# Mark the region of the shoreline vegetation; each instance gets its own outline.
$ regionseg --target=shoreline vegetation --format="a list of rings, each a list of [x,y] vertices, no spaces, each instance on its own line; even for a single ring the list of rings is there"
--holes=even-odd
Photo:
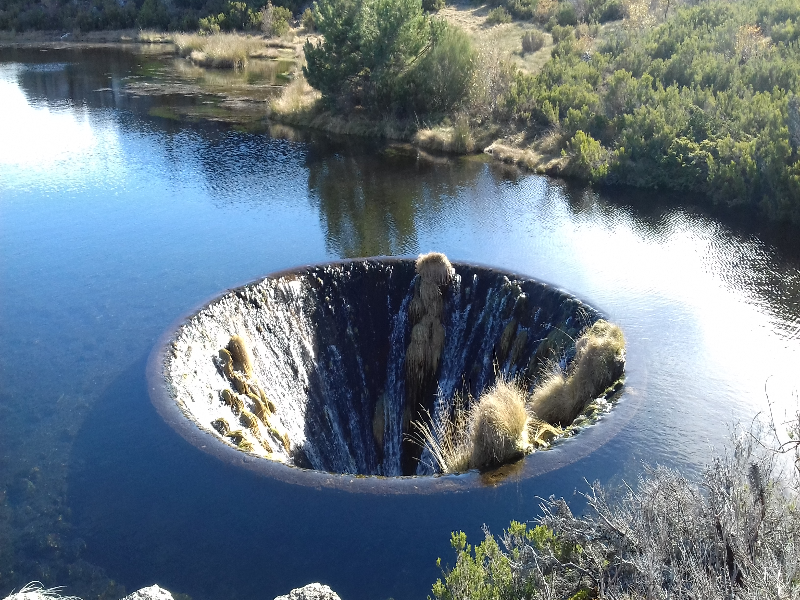
[[[714,456],[698,480],[690,480],[675,471],[661,467],[647,468],[637,484],[616,490],[592,482],[582,494],[589,509],[583,516],[575,516],[563,498],[540,499],[539,516],[529,523],[514,522],[497,538],[484,526],[484,540],[472,547],[463,532],[452,532],[451,545],[457,557],[453,566],[443,566],[441,558],[436,561],[443,574],[432,586],[433,600],[473,600],[477,598],[591,600],[600,598],[647,599],[689,598],[707,600],[723,598],[758,599],[764,598],[793,599],[800,597],[800,452],[800,411],[782,434],[773,422],[765,428],[737,429],[725,454]]]
[[[82,43],[103,42],[174,43],[178,53],[198,67],[242,69],[252,59],[289,58],[296,63],[291,81],[264,111],[265,117],[280,123],[334,133],[409,142],[421,149],[456,154],[485,153],[499,160],[536,172],[572,178],[594,184],[698,193],[723,206],[753,206],[771,218],[800,222],[800,77],[800,3],[790,0],[494,0],[489,4],[444,4],[439,0],[319,0],[312,5],[260,6],[246,2],[206,2],[205,8],[169,12],[161,0],[130,0],[122,6],[132,14],[113,22],[161,28],[112,34],[101,31],[49,34],[36,30],[38,24],[58,21],[56,17],[33,19],[34,8],[14,12],[15,0],[0,5],[0,28],[18,27],[23,33],[2,32],[0,43]],[[189,24],[197,33],[169,31]],[[100,30],[102,18],[83,27]],[[105,16],[110,7],[94,11]]]

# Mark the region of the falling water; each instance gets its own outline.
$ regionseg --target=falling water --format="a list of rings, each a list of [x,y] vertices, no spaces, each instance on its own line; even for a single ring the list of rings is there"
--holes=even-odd
[[[211,422],[222,417],[236,430],[238,413],[220,399],[222,390],[231,387],[215,357],[234,334],[244,337],[252,351],[255,382],[277,409],[267,426],[249,431],[242,420],[242,435],[254,442],[248,452],[292,465],[326,472],[389,476],[432,473],[430,457],[424,453],[412,474],[403,470],[403,411],[405,404],[405,354],[409,339],[408,308],[413,295],[415,274],[413,260],[381,259],[328,264],[281,273],[224,294],[189,318],[175,333],[164,370],[172,397],[197,426],[224,443],[231,443],[211,428]],[[514,377],[530,388],[552,361],[565,360],[580,329],[600,318],[596,311],[570,295],[532,279],[477,266],[456,264],[456,275],[446,291],[444,309],[445,342],[437,375],[437,391],[421,403],[432,415],[446,414],[455,393],[476,397],[500,377]],[[285,449],[276,434],[262,447],[257,442],[284,430],[291,443]],[[245,409],[251,410],[249,398],[240,394]]]

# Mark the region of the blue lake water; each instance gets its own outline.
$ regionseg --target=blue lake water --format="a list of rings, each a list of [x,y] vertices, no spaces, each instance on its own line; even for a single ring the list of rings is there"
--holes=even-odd
[[[645,464],[662,463],[696,476],[716,450],[721,452],[734,422],[748,422],[772,404],[776,418],[796,409],[800,342],[800,247],[797,228],[765,224],[749,215],[725,216],[692,201],[645,192],[595,191],[481,160],[429,157],[405,147],[338,140],[250,122],[247,127],[209,120],[164,118],[166,108],[214,105],[217,99],[199,94],[134,95],[126,85],[161,77],[173,59],[119,50],[0,50],[0,540],[0,595],[35,578],[87,598],[113,598],[153,582],[196,599],[269,599],[312,581],[328,583],[346,600],[424,598],[437,575],[436,557],[452,563],[449,532],[460,529],[479,542],[484,523],[498,534],[510,521],[534,518],[539,497],[564,496],[580,511],[584,478],[616,485],[639,477]],[[443,251],[452,259],[494,265],[554,283],[605,311],[625,332],[628,343],[628,380],[618,408],[636,412],[618,435],[584,459],[544,475],[446,494],[378,495],[295,486],[245,472],[196,450],[163,423],[148,399],[144,364],[157,339],[176,319],[227,288],[291,266],[347,257],[415,254],[432,250]]]

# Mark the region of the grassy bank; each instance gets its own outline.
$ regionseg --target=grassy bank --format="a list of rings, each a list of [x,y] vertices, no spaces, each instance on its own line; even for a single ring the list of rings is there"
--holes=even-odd
[[[369,9],[350,0],[319,0],[316,11],[303,16],[304,29],[291,29],[276,39],[250,33],[193,34],[136,32],[58,35],[39,33],[25,34],[44,43],[107,41],[173,42],[185,58],[200,67],[241,69],[252,58],[288,58],[297,62],[293,82],[268,109],[272,120],[336,133],[408,141],[428,150],[453,153],[487,152],[499,160],[540,172],[601,184],[697,192],[722,205],[756,207],[772,218],[800,222],[800,103],[795,94],[800,88],[800,7],[795,0],[710,0],[700,5],[634,0],[498,0],[493,4],[475,6],[460,0],[432,15],[423,11],[421,0],[365,0]],[[229,27],[237,15],[234,2],[204,27]],[[265,22],[267,11],[248,8],[245,31]],[[22,39],[7,32],[4,42]],[[316,26],[323,35],[306,35]]]
[[[800,221],[800,103],[793,93],[800,88],[800,27],[800,7],[792,1],[743,0],[734,3],[712,0],[699,6],[628,2],[620,8],[622,20],[603,23],[591,22],[591,14],[575,15],[574,24],[560,24],[562,2],[546,21],[493,23],[494,8],[459,5],[445,8],[440,15],[467,31],[471,42],[471,79],[458,101],[452,100],[445,109],[428,107],[412,94],[424,86],[425,78],[413,79],[420,62],[415,55],[400,60],[408,65],[387,74],[388,63],[363,64],[363,69],[338,77],[349,85],[336,87],[322,80],[319,54],[362,61],[348,45],[305,46],[316,55],[308,71],[322,95],[313,111],[304,106],[295,116],[286,106],[275,111],[275,118],[344,133],[406,139],[428,149],[461,153],[485,150],[497,158],[534,170],[596,183],[703,193],[716,204],[756,206],[771,218]],[[428,43],[428,56],[435,55],[436,39]],[[442,67],[439,79],[446,81],[448,71]]]

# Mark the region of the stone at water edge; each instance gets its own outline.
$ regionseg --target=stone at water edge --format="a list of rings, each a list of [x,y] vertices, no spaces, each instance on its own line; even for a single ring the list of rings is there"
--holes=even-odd
[[[61,596],[53,591],[40,587],[40,584],[29,584],[18,592],[7,596],[4,600],[57,600],[61,598],[65,600],[81,600],[71,596]],[[141,589],[125,597],[121,600],[174,600],[172,593],[156,585]]]
[[[332,590],[329,586],[318,583],[311,583],[301,588],[293,589],[286,595],[276,597],[275,600],[341,600],[337,593]]]
[[[122,599],[123,600],[174,600],[172,594],[168,591],[155,585],[140,589]]]

